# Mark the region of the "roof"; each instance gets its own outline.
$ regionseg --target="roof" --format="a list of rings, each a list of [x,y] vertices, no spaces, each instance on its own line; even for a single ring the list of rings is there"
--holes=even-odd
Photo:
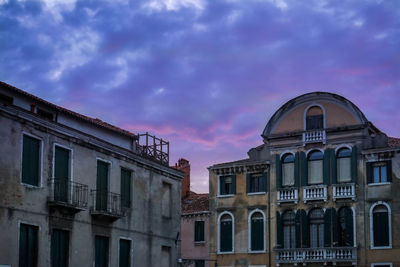
[[[393,148],[398,147],[400,147],[400,138],[390,137],[388,137],[388,146]]]
[[[54,104],[29,93],[4,82],[0,81],[0,85],[18,94],[23,95],[36,101],[42,104],[50,107],[60,112],[67,114],[76,118],[95,125],[109,130],[115,132],[128,136],[137,137],[137,135],[113,125],[112,125],[97,118],[92,118],[78,113],[62,107]]]
[[[193,213],[206,212],[210,211],[209,210],[209,194],[207,193],[202,194],[198,194],[192,191],[190,191],[187,197],[183,198],[182,201],[182,215]]]
[[[237,165],[242,165],[247,163],[251,161],[250,160],[248,157],[247,159],[243,159],[230,162],[226,162],[212,165],[210,168],[216,168],[228,166]]]

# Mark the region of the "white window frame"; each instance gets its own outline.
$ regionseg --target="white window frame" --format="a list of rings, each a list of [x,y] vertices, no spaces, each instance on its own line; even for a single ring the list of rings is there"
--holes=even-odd
[[[235,233],[235,223],[234,216],[231,212],[227,211],[224,211],[218,215],[218,221],[217,219],[218,226],[217,224],[218,231],[218,235],[217,246],[218,244],[217,250],[217,254],[234,254],[235,248],[235,241],[234,237]],[[232,221],[232,251],[225,252],[221,252],[220,249],[221,231],[220,226],[221,228],[221,217],[225,215],[225,214],[229,215],[231,217]]]
[[[379,202],[376,202],[371,206],[369,211],[370,223],[370,245],[371,249],[377,250],[378,249],[392,249],[392,236],[391,209],[389,204],[385,202],[381,201],[377,201]],[[379,246],[374,246],[374,242],[373,233],[374,235],[373,228],[373,211],[376,206],[379,206],[377,205],[382,205],[386,206],[388,214],[388,223],[389,233],[388,231],[389,237],[389,246],[385,246],[377,247]]]
[[[304,131],[307,131],[306,127],[306,123],[307,113],[309,109],[313,107],[317,107],[321,108],[321,109],[323,113],[323,129],[326,129],[326,113],[325,109],[322,105],[315,102],[311,103],[313,104],[308,105],[304,111],[303,116],[303,125]]]
[[[266,251],[266,216],[264,212],[260,209],[255,209],[251,211],[248,216],[248,252],[251,253],[265,253]],[[252,217],[254,213],[261,213],[263,217],[263,228],[264,232],[263,237],[263,245],[264,249],[262,250],[251,250],[251,233],[252,229],[251,224],[251,217]]]
[[[236,195],[234,194],[227,194],[221,195],[220,188],[220,181],[221,177],[232,175],[234,174],[225,174],[223,175],[218,175],[218,187],[217,191],[218,189],[217,193],[218,191],[217,197],[219,198],[232,197]],[[236,178],[235,181],[236,183]]]
[[[384,262],[386,263],[373,263],[372,262],[371,267],[377,267],[381,266],[388,265],[391,267],[393,267],[393,264],[388,262]]]
[[[43,188],[43,164],[44,144],[44,138],[27,132],[23,131],[21,137],[21,142],[20,147],[21,151],[20,156],[20,184],[30,188],[34,188],[38,189]],[[40,142],[40,150],[39,161],[40,159],[39,166],[39,178],[38,185],[33,185],[22,182],[22,177],[23,157],[23,141],[24,135],[28,136],[37,140]]]
[[[128,266],[133,266],[133,242],[132,238],[121,236],[120,236],[118,240],[118,265],[120,262],[120,257],[119,259],[120,251],[120,240],[126,240],[130,241],[130,265]]]

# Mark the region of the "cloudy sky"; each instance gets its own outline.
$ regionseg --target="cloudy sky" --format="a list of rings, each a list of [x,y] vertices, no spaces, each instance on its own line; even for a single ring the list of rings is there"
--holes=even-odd
[[[68,0],[24,1],[0,0],[0,80],[62,106],[125,128],[135,133],[148,131],[171,142],[171,165],[180,157],[188,159],[192,166],[192,189],[205,193],[208,189],[208,165],[245,158],[248,149],[262,143],[260,135],[266,123],[275,110],[292,98],[304,93],[319,90],[341,94],[359,106],[369,120],[390,136],[400,136],[400,2],[387,0],[334,1],[316,0],[136,0]]]

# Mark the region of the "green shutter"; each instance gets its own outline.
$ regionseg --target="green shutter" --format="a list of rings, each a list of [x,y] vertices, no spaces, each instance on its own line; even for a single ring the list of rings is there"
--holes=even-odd
[[[102,161],[97,161],[97,171],[96,192],[96,209],[99,210],[107,210],[107,204],[108,184],[108,169],[109,165],[106,163]]]
[[[107,267],[108,265],[108,238],[106,237],[100,236],[96,236],[95,239],[95,267]]]
[[[373,215],[373,228],[374,246],[388,246],[389,244],[389,234],[388,217],[388,213],[386,212],[374,212]]]
[[[236,175],[232,175],[232,194],[236,194]]]
[[[331,209],[332,215],[332,245],[334,246],[338,246],[338,217],[337,212],[335,208],[333,208]]]
[[[367,182],[368,184],[373,183],[374,179],[373,181],[373,169],[372,162],[367,162],[366,164],[367,178]]]
[[[390,160],[386,161],[387,167],[387,180],[388,182],[392,182],[392,162],[393,161]]]
[[[335,151],[333,148],[331,151],[331,166],[332,180],[332,184],[337,184],[337,160],[336,156]]]
[[[294,185],[296,188],[299,187],[299,177],[300,179],[299,174],[299,152],[296,152],[295,154],[294,171]]]
[[[55,149],[54,172],[54,177],[55,181],[54,186],[54,197],[56,201],[68,202],[68,191],[69,169],[69,162],[70,154],[69,150],[56,146]]]
[[[220,251],[223,252],[229,252],[233,250],[232,243],[233,245],[232,238],[232,221],[224,221],[219,224],[221,224],[220,231]]]
[[[307,186],[308,184],[308,168],[307,159],[305,153],[306,152],[301,152],[300,156],[301,160],[301,181],[302,181],[301,185],[303,186]]]
[[[264,172],[262,175],[262,186],[263,186],[262,190],[263,192],[267,192],[267,172]]]
[[[251,250],[255,251],[259,251],[264,249],[264,243],[263,245],[264,235],[263,227],[264,229],[263,220],[251,220]]]
[[[324,151],[323,160],[323,181],[325,185],[329,185],[330,183],[330,161],[331,149],[327,149]]]
[[[37,267],[38,240],[38,227],[30,225],[20,224],[19,258],[19,267]]]
[[[331,222],[332,218],[331,213],[331,208],[327,208],[324,214],[324,246],[326,247],[330,247],[331,245]]]
[[[68,266],[69,244],[69,235],[68,231],[59,230],[57,229],[53,229],[51,239],[51,258],[52,266],[55,267],[66,267]]]
[[[19,267],[24,267],[28,265],[27,250],[28,252],[28,238],[27,240],[28,233],[27,235],[28,227],[25,225],[21,224],[20,227],[19,246]]]
[[[275,159],[276,177],[276,188],[279,189],[282,187],[282,164],[280,158],[280,157],[277,153]]]
[[[40,154],[40,140],[31,137],[24,134],[23,139],[23,145],[22,168],[22,182],[30,185],[39,186]]]
[[[344,217],[345,215],[345,225],[346,233],[345,233],[347,244],[345,245],[352,246],[353,246],[354,242],[353,221],[353,212],[350,208],[346,207]]]
[[[276,224],[277,242],[277,248],[281,248],[283,247],[282,232],[282,221],[280,213],[277,210],[276,212]]]
[[[246,176],[246,192],[249,193],[251,192],[251,179],[250,181],[251,177],[251,174],[247,173]]]
[[[295,215],[295,238],[296,248],[301,248],[301,216],[300,211],[297,211]]]
[[[194,240],[197,241],[204,241],[204,221],[195,221],[195,235]]]
[[[219,182],[220,187],[219,190],[219,194],[222,195],[226,194],[225,189],[225,177],[223,176],[219,176],[219,180],[220,184]]]
[[[299,210],[301,218],[302,239],[302,248],[308,248],[309,246],[309,231],[308,218],[305,210]]]
[[[130,267],[130,258],[131,242],[130,240],[120,239],[119,258],[119,267]]]
[[[357,183],[357,147],[355,146],[354,145],[352,149],[351,162],[351,179],[353,183]]]
[[[121,201],[122,207],[129,208],[131,207],[131,171],[125,169],[121,169]]]

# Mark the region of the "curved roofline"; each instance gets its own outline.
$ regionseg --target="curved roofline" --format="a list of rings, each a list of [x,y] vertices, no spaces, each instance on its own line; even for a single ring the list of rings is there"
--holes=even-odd
[[[284,104],[272,115],[264,129],[261,135],[263,137],[267,137],[270,133],[272,129],[272,124],[277,121],[277,119],[285,113],[290,107],[295,105],[295,103],[304,98],[310,97],[311,98],[316,97],[319,101],[321,96],[326,97],[334,98],[349,105],[353,108],[357,115],[359,120],[365,123],[369,122],[361,110],[352,102],[346,98],[340,95],[333,93],[328,92],[316,91],[317,92],[312,92],[300,95],[288,101]]]

